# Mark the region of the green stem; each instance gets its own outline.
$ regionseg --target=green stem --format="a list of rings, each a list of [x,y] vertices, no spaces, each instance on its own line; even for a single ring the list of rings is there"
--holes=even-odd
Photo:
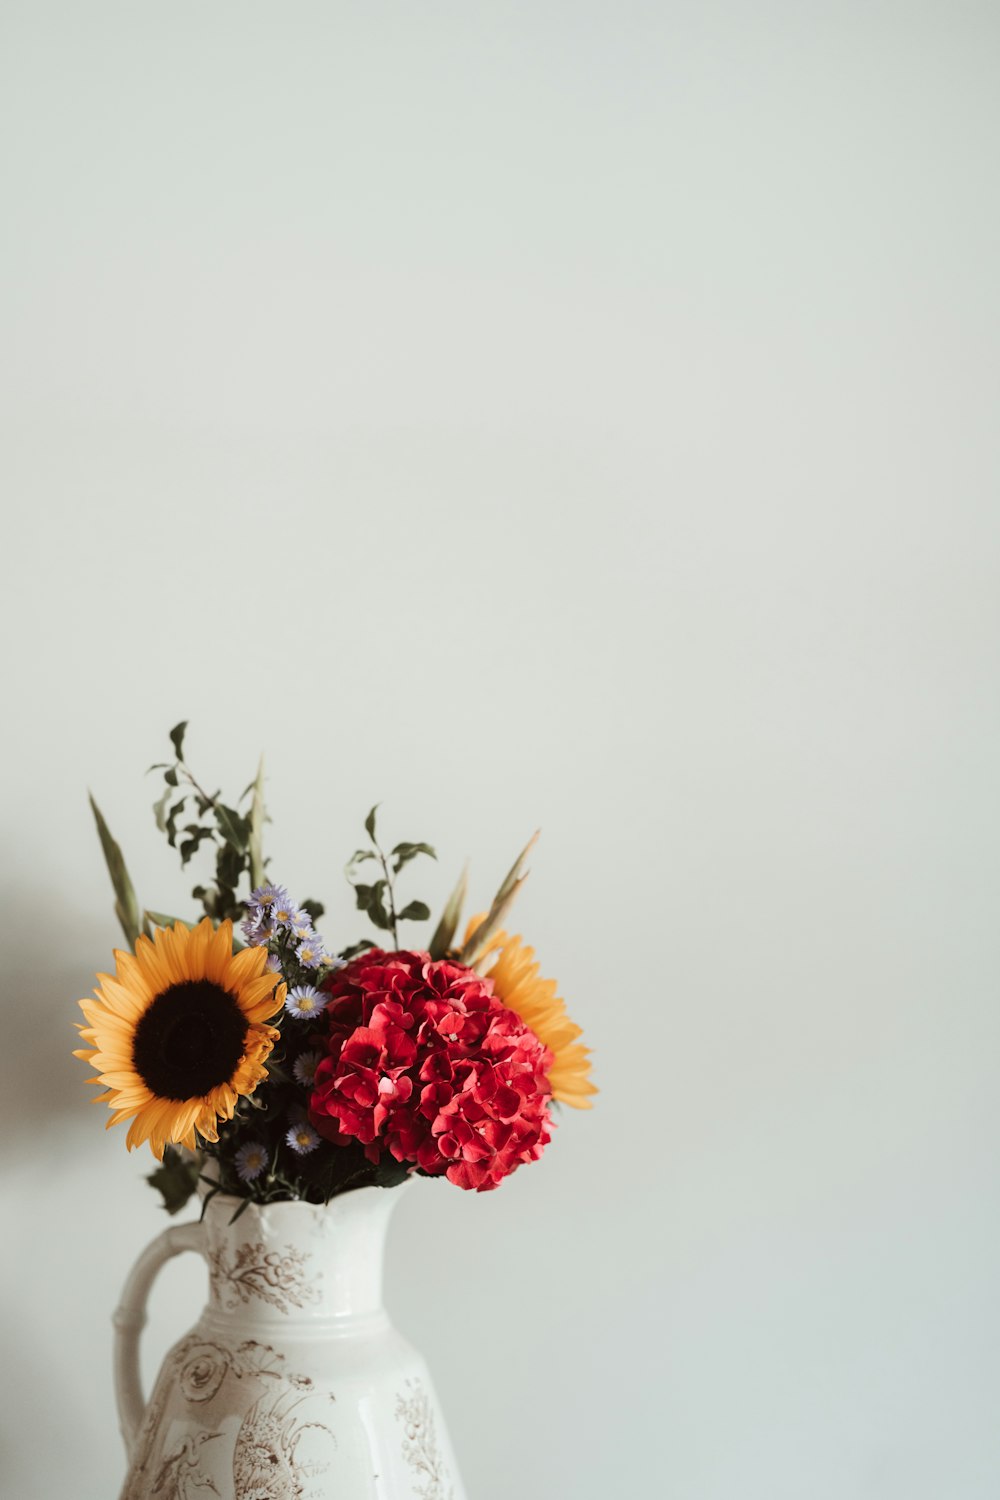
[[[380,846],[373,835],[372,842],[377,852],[385,877],[389,903],[389,916],[395,949],[399,950],[399,943],[393,885],[386,858]]]

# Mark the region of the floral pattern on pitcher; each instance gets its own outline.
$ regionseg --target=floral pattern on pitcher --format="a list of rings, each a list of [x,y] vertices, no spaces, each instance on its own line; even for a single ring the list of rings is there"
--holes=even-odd
[[[227,1263],[225,1247],[210,1249],[207,1254],[213,1290],[221,1304],[231,1311],[257,1298],[283,1313],[288,1313],[291,1306],[299,1308],[317,1304],[320,1299],[319,1283],[323,1273],[316,1273],[310,1278],[305,1265],[312,1255],[289,1245],[282,1251],[269,1250],[262,1241],[253,1244],[244,1243],[239,1246],[231,1263]]]
[[[122,1500],[199,1500],[224,1493],[215,1480],[227,1481],[231,1470],[234,1495],[251,1500],[319,1500],[319,1492],[306,1488],[311,1480],[328,1471],[336,1439],[328,1424],[300,1410],[306,1401],[317,1397],[310,1377],[284,1371],[284,1356],[270,1347],[246,1340],[234,1348],[192,1335],[175,1347],[164,1366],[140,1432]],[[181,1434],[160,1445],[167,1427],[163,1421],[173,1395],[178,1392],[188,1407],[213,1406],[210,1431],[197,1428],[193,1411],[188,1425],[179,1412]],[[260,1393],[240,1422],[233,1439],[233,1419],[239,1419],[243,1403],[219,1398],[228,1377],[260,1384]],[[297,1451],[309,1433],[308,1452]],[[227,1428],[233,1452],[226,1458]]]
[[[404,1434],[402,1449],[403,1458],[414,1471],[413,1492],[421,1500],[453,1500],[454,1489],[448,1469],[439,1447],[432,1405],[427,1391],[419,1380],[411,1379],[406,1381],[404,1390],[397,1395],[396,1418],[403,1424]]]

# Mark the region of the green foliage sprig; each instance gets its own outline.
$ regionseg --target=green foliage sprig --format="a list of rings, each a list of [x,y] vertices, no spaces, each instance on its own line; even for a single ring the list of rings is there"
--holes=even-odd
[[[180,855],[183,869],[206,843],[214,849],[214,883],[195,885],[191,896],[201,903],[204,913],[217,922],[228,918],[237,922],[244,914],[244,903],[237,893],[245,875],[252,890],[263,882],[265,865],[262,849],[263,826],[267,818],[264,800],[264,765],[262,756],[255,779],[248,784],[234,806],[223,801],[221,791],[207,793],[189,768],[183,752],[187,721],[182,721],[171,730],[169,736],[175,753],[173,761],[153,764],[149,771],[163,771],[164,791],[153,807],[157,825]],[[244,813],[238,809],[249,797],[251,803]],[[189,821],[181,824],[181,817],[186,815]]]
[[[364,826],[373,848],[356,850],[346,866],[345,873],[354,891],[357,908],[365,912],[375,927],[392,933],[393,945],[399,950],[398,924],[402,921],[426,921],[430,916],[430,908],[424,901],[410,900],[402,909],[397,904],[394,879],[411,861],[421,855],[437,859],[435,848],[424,842],[400,842],[386,855],[378,841],[376,830],[377,803],[367,815]],[[369,884],[359,880],[359,867],[371,860],[381,865],[382,876]],[[373,944],[364,941],[341,955],[347,958]]]

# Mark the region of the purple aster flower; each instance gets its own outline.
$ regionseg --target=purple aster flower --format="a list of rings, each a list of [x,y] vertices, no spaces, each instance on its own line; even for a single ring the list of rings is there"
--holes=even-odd
[[[274,901],[270,910],[271,919],[278,927],[290,927],[299,912],[283,891]]]
[[[313,933],[302,940],[297,946],[296,953],[300,964],[307,968],[318,968],[325,957],[325,950],[322,940],[318,934]]]
[[[320,1137],[307,1120],[304,1119],[290,1127],[285,1136],[286,1142],[296,1154],[304,1155],[314,1150],[320,1143]]]
[[[288,892],[282,887],[269,883],[265,883],[253,892],[250,899],[250,903],[262,907],[271,906],[278,901],[288,902]]]
[[[276,954],[269,954],[266,963],[266,967],[270,972],[280,974],[282,971],[282,964],[280,956]]]
[[[300,909],[294,912],[290,925],[293,934],[298,940],[315,935],[311,916],[307,911]]]
[[[291,1015],[299,1019],[310,1019],[318,1015],[325,1009],[328,998],[312,985],[298,985],[291,988],[286,996],[285,1007]]]
[[[249,946],[266,946],[275,934],[274,924],[268,920],[265,913],[257,920],[252,922],[248,917],[241,926],[246,941]]]
[[[264,1147],[260,1142],[251,1141],[242,1146],[236,1153],[235,1158],[236,1171],[243,1182],[250,1183],[258,1178],[266,1167],[268,1158]]]

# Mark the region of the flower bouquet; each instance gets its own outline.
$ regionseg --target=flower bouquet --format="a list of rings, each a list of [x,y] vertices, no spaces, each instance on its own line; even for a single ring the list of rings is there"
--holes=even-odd
[[[360,910],[380,935],[332,948],[316,928],[324,908],[313,899],[295,900],[271,877],[261,844],[265,822],[262,769],[234,805],[203,789],[184,758],[185,722],[171,730],[172,760],[156,765],[165,787],[154,808],[157,824],[184,865],[211,850],[213,877],[191,890],[204,915],[193,924],[139,906],[122,854],[96,804],[91,800],[129,951],[115,951],[115,974],[101,974],[94,997],[82,1000],[81,1056],[94,1070],[112,1125],[128,1120],[127,1148],[147,1142],[161,1165],[150,1177],[171,1213],[181,1208],[203,1177],[208,1192],[262,1204],[292,1200],[321,1203],[362,1186],[391,1186],[411,1175],[443,1178],[464,1190],[492,1191],[519,1166],[537,1159],[550,1139],[553,1102],[588,1109],[593,1092],[588,1053],[551,980],[542,977],[533,950],[503,926],[524,879],[528,843],[487,908],[458,932],[467,889],[464,873],[426,943],[402,944],[399,929],[430,920],[430,909],[418,899],[401,900],[396,886],[417,859],[437,857],[427,842],[402,842],[383,850],[373,807],[364,822],[368,843],[353,854],[345,869]]]
[[[400,928],[430,921],[430,907],[397,891],[417,859],[437,857],[424,841],[382,846],[373,807],[364,824],[367,841],[346,864],[356,903],[377,934],[332,948],[316,928],[324,909],[316,900],[296,900],[271,875],[262,848],[265,815],[262,770],[235,802],[204,790],[185,758],[185,723],[171,730],[173,757],[153,768],[164,777],[155,820],[184,865],[211,852],[213,874],[191,891],[203,914],[194,924],[140,906],[119,847],[91,798],[128,950],[115,951],[115,973],[99,975],[94,997],[82,1000],[81,1057],[93,1067],[112,1125],[128,1120],[128,1149],[148,1143],[159,1164],[150,1177],[172,1214],[201,1190],[201,1220],[169,1227],[139,1256],[116,1312],[115,1389],[129,1464],[122,1500],[214,1494],[220,1500],[464,1500],[461,1484],[426,1365],[391,1325],[381,1302],[382,1249],[387,1220],[400,1194],[380,1191],[415,1177],[442,1178],[465,1190],[491,1191],[522,1164],[537,1160],[550,1138],[554,1104],[590,1107],[589,1057],[551,979],[542,978],[533,951],[502,925],[524,880],[527,845],[486,910],[459,930],[467,883],[462,876],[425,945],[402,944]],[[151,1283],[164,1261],[184,1249],[203,1254],[209,1271],[209,1300],[196,1326],[169,1352],[148,1402],[142,1396],[138,1342]]]

